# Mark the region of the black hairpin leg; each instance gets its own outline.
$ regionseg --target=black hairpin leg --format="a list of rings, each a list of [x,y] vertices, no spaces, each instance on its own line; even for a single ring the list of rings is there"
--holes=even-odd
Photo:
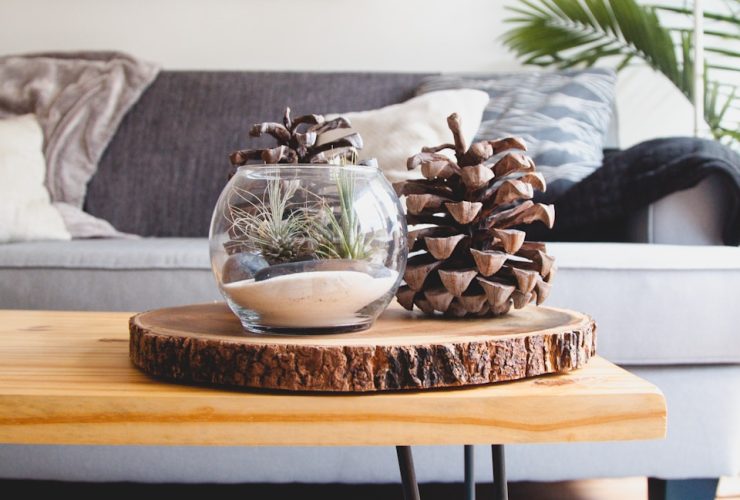
[[[505,464],[504,445],[492,445],[493,478],[494,494],[494,500],[508,500],[508,494],[505,469]]]
[[[465,500],[475,500],[475,488],[474,465],[474,445],[464,445],[464,466],[465,488]]]
[[[415,473],[412,454],[410,446],[396,446],[397,455],[403,488],[404,500],[420,500],[419,491]]]

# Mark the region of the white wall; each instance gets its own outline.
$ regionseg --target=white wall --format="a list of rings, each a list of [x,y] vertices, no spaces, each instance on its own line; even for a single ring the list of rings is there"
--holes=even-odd
[[[498,41],[506,26],[502,19],[510,15],[503,7],[515,0],[0,0],[0,54],[58,50],[120,50],[160,63],[167,69],[221,69],[403,71],[416,72],[489,71],[522,69],[515,59]],[[692,108],[686,99],[663,77],[647,68],[633,68],[621,76],[618,91],[621,145],[625,147],[645,139],[670,135],[690,135],[692,131]]]
[[[505,12],[502,0],[0,0],[0,54],[36,51],[86,49],[115,49],[158,62],[170,69],[276,69],[309,70],[472,71],[516,67],[515,59],[496,40],[505,28],[501,19]]]

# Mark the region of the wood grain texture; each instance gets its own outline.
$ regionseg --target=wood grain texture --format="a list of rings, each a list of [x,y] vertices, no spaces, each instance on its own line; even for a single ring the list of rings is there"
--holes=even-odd
[[[434,319],[393,307],[382,316],[371,329],[351,334],[313,336],[285,336],[247,333],[225,304],[204,304],[155,310],[134,316],[130,323],[130,355],[134,364],[149,374],[176,381],[294,391],[357,392],[456,387],[514,380],[550,373],[569,371],[583,366],[595,353],[595,324],[589,316],[571,311],[529,306],[503,317],[472,319],[463,322]]]
[[[163,383],[137,370],[128,359],[128,313],[0,311],[0,442],[32,444],[179,445],[394,445],[555,442],[651,439],[664,437],[666,421],[665,401],[658,388],[596,356],[582,370],[513,382],[449,390],[391,392],[350,395],[270,393]]]

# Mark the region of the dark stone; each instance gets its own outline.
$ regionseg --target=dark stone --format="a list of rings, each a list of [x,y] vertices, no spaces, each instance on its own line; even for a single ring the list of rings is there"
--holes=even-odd
[[[223,283],[230,283],[254,278],[256,273],[263,269],[268,265],[264,258],[260,256],[247,253],[239,253],[229,257],[223,267],[222,274],[222,279]]]

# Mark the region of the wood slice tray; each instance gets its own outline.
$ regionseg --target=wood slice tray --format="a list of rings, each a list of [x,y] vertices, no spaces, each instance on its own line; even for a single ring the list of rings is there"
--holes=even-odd
[[[581,367],[595,354],[596,338],[595,322],[587,315],[567,310],[529,306],[498,318],[456,320],[431,318],[392,305],[368,331],[347,334],[299,336],[285,336],[247,333],[225,304],[215,303],[155,310],[135,315],[130,320],[130,356],[133,363],[148,374],[176,381],[254,388],[300,391],[362,392],[468,386],[515,380],[544,374],[569,371]]]

